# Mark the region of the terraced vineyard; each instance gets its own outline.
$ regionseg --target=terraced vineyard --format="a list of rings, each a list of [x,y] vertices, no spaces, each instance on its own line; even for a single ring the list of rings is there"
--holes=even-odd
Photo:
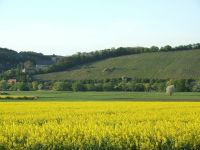
[[[170,78],[181,79],[195,79],[200,77],[200,72],[199,68],[200,64],[200,50],[190,50],[186,51],[164,52],[145,53],[126,56],[117,57],[95,62],[85,65],[81,65],[73,68],[67,71],[51,73],[39,75],[35,75],[35,79],[42,80],[74,80],[95,79],[117,78],[121,78],[123,76],[127,76],[133,78],[137,77],[138,78],[143,78],[166,79]]]

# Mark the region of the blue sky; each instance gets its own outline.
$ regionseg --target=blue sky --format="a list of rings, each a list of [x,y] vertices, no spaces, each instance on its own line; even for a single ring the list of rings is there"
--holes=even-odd
[[[163,46],[169,44],[173,46],[184,44],[196,43],[200,42],[200,0],[0,0],[0,47],[5,47],[20,51],[32,51],[41,52],[45,54],[50,54],[69,55],[81,51],[90,51],[114,47],[139,46],[153,46],[151,45]]]

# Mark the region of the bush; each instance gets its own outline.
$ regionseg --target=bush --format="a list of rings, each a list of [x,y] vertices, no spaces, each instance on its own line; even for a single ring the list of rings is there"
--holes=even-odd
[[[34,96],[0,96],[0,99],[7,100],[7,99],[12,100],[35,100],[38,98]]]
[[[186,92],[187,90],[185,83],[186,83],[186,80],[182,80],[184,79],[180,80],[176,80],[175,83],[176,91],[179,92]]]
[[[72,90],[76,92],[77,91],[85,91],[86,89],[83,83],[79,82],[74,82],[72,85]]]
[[[103,86],[103,91],[113,91],[114,89],[114,85],[113,87],[112,83],[104,83]]]
[[[197,84],[192,87],[192,92],[200,92],[200,84]]]
[[[5,92],[0,92],[0,95],[9,95],[9,93]]]
[[[52,87],[52,90],[57,91],[70,91],[71,89],[71,84],[64,82],[55,82]]]

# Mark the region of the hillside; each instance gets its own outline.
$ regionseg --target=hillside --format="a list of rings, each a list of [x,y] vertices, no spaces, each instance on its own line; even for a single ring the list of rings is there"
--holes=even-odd
[[[53,64],[54,62],[52,60],[52,56],[43,55],[42,53],[30,52],[19,52],[5,48],[0,48],[0,72],[5,71],[7,70],[16,68],[20,63],[24,63],[26,61],[31,61],[35,64],[39,64],[37,65],[44,64]]]
[[[107,49],[95,51],[92,51],[88,53],[86,52],[79,52],[75,54],[70,56],[64,57],[52,65],[50,65],[46,71],[42,73],[48,73],[64,71],[68,70],[81,64],[93,63],[97,61],[104,60],[109,58],[113,58],[115,57],[131,55],[136,54],[155,52],[163,52],[176,51],[195,50],[200,49],[200,43],[195,43],[197,44],[181,45],[175,47],[171,47],[170,45],[163,46],[165,47],[160,47],[160,48],[156,46],[148,47],[123,47]]]
[[[40,80],[73,80],[94,79],[118,78],[124,76],[142,78],[157,78],[161,79],[172,78],[176,78],[180,79],[182,78],[186,79],[191,78],[200,78],[200,50],[189,50],[187,51],[161,52],[146,53],[124,56],[117,57],[99,61],[92,63],[75,67],[67,71],[51,73],[39,75],[35,75],[35,79]]]

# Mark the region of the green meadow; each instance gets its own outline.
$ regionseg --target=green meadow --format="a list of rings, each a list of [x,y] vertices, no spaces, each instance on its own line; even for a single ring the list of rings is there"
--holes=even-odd
[[[13,92],[8,92],[10,97],[11,96],[33,96],[38,98],[30,101],[200,101],[200,93],[196,92],[178,92],[173,95],[174,96],[169,96],[164,93],[154,92],[75,92],[45,91],[28,91],[30,92],[22,91],[15,91],[17,92],[11,91]],[[3,99],[5,100],[0,100],[1,101],[12,101],[21,100],[19,99],[13,99],[15,100],[7,99]],[[26,100],[24,101],[28,101],[30,100]]]

